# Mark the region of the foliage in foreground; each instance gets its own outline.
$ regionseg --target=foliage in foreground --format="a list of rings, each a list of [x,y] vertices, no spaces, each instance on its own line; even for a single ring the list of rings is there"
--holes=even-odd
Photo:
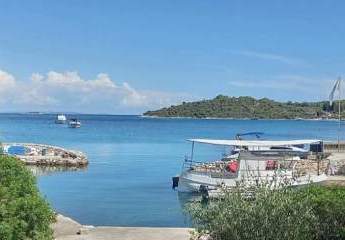
[[[41,197],[36,185],[36,180],[29,170],[18,160],[14,158],[5,156],[0,156],[0,239],[5,240],[19,240],[24,239],[47,240],[52,239],[52,232],[50,225],[54,220],[54,214],[45,200]]]
[[[250,199],[244,198],[242,193],[238,190],[228,192],[220,199],[212,201],[205,205],[198,203],[193,203],[188,206],[188,210],[192,216],[197,230],[199,234],[208,233],[216,240],[259,239],[304,239],[345,239],[345,188],[337,187],[327,187],[314,186],[299,190],[287,188],[279,190],[271,191],[263,188],[256,190],[255,197]]]
[[[336,186],[328,187],[314,186],[303,191],[301,197],[309,197],[313,210],[314,214],[318,217],[318,231],[319,239],[345,239],[345,187]]]

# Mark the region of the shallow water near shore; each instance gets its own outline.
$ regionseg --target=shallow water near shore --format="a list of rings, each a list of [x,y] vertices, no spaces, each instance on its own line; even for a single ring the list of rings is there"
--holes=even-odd
[[[117,226],[151,226],[180,227],[189,226],[188,218],[184,214],[181,206],[186,200],[186,196],[181,196],[171,189],[171,177],[179,173],[185,155],[190,153],[191,144],[184,140],[190,138],[222,138],[232,139],[236,133],[254,131],[265,132],[264,139],[291,139],[308,138],[328,140],[336,140],[338,132],[338,123],[334,121],[284,120],[261,120],[255,121],[245,120],[205,119],[177,119],[143,118],[139,116],[81,115],[73,115],[81,120],[83,126],[79,129],[72,129],[64,125],[54,124],[55,115],[43,114],[0,114],[0,139],[4,142],[28,142],[50,144],[82,151],[89,157],[89,167],[80,170],[55,168],[36,169],[40,191],[57,211],[83,224]],[[197,145],[195,149],[195,157],[202,159],[214,159],[220,156],[225,149],[219,147],[209,147]],[[341,139],[344,139],[343,127]]]

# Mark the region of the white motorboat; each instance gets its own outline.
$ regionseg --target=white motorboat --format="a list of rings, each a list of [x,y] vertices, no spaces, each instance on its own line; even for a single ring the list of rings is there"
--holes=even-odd
[[[58,114],[55,120],[55,123],[58,124],[64,124],[65,123],[67,119],[65,115],[63,114]]]
[[[179,177],[173,177],[173,186],[182,192],[198,192],[202,189],[214,190],[221,186],[230,187],[236,186],[240,183],[249,186],[254,186],[265,182],[271,186],[280,186],[285,185],[298,186],[308,184],[312,182],[318,182],[326,180],[326,169],[322,169],[320,162],[316,156],[322,153],[317,151],[322,150],[322,141],[318,140],[300,140],[278,141],[248,140],[225,140],[203,139],[189,139],[192,144],[192,150],[191,157],[187,157],[183,164],[182,172]],[[195,143],[199,143],[213,145],[229,147],[235,147],[240,150],[237,158],[224,157],[219,160],[208,162],[198,162],[193,159]],[[295,149],[296,146],[308,145],[313,152],[305,150],[308,154],[301,157],[298,153],[303,150],[301,148]]]
[[[75,119],[70,119],[69,123],[69,127],[72,128],[80,128],[81,126],[81,122],[77,119],[73,118]]]

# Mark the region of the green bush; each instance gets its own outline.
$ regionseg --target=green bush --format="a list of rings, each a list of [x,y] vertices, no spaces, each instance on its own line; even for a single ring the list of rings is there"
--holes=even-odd
[[[312,186],[305,189],[301,192],[303,197],[308,196],[311,205],[314,213],[317,217],[319,222],[318,233],[319,239],[345,239],[345,188],[340,186],[331,186],[327,187],[319,186]]]
[[[254,192],[255,197],[249,198],[243,197],[243,193],[237,189],[230,192],[225,192],[223,197],[219,199],[211,201],[205,205],[195,202],[189,205],[188,208],[199,234],[207,233],[211,235],[214,240],[261,239],[302,239],[344,239],[345,213],[345,188],[335,187],[319,187],[313,186],[301,190],[288,188],[272,191],[264,188],[258,189]]]
[[[47,240],[52,239],[52,232],[50,225],[55,219],[54,214],[47,202],[42,198],[36,186],[36,180],[29,170],[18,160],[16,158],[4,156],[0,156],[0,240],[19,240],[24,239]]]

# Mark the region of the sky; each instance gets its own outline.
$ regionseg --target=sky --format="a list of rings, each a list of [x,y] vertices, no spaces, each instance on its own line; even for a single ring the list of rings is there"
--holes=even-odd
[[[218,95],[265,97],[281,101],[309,101],[326,100],[337,76],[345,76],[345,1],[290,1],[268,0],[263,1],[199,0],[101,0],[41,0],[22,1],[12,0],[0,0],[0,112],[44,111],[122,114],[136,114],[181,102],[212,98]]]

